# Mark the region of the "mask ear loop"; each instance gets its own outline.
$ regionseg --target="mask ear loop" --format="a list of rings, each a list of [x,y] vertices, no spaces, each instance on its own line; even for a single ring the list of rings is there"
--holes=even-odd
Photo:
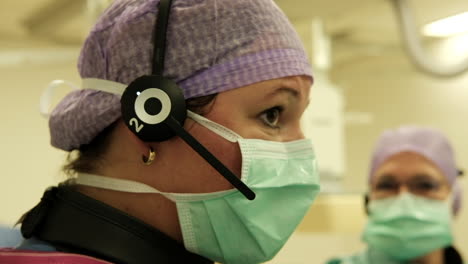
[[[204,117],[193,112],[189,110],[187,110],[187,116],[196,122],[215,133],[216,134],[233,143],[238,141],[238,139],[242,138],[240,135],[229,129]]]
[[[50,83],[49,84],[43,92],[40,98],[39,107],[39,111],[41,115],[45,118],[49,118],[51,111],[50,109],[52,104],[52,100],[56,90],[60,87],[64,86],[68,86],[68,87],[73,89],[74,90],[79,90],[80,88],[76,85],[70,82],[63,80],[55,80]]]

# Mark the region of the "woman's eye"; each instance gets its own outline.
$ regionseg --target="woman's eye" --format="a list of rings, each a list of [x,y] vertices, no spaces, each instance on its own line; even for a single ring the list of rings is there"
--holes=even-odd
[[[412,187],[420,191],[429,191],[436,190],[439,188],[439,184],[435,182],[427,181],[423,182],[418,182],[413,184],[414,186]]]
[[[409,188],[419,192],[429,192],[436,191],[441,188],[441,182],[438,181],[429,176],[423,175],[418,175],[412,179],[408,182],[408,186]]]
[[[377,184],[376,187],[377,190],[393,190],[398,189],[398,183],[392,182],[381,182]]]
[[[280,120],[280,115],[283,109],[282,108],[282,107],[277,106],[267,110],[262,113],[261,112],[260,118],[264,124],[265,124],[270,127],[274,128],[278,128],[279,118]]]

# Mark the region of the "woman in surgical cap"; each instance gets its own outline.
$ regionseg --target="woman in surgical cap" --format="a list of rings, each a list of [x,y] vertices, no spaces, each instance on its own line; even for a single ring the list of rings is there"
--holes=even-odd
[[[404,126],[393,130],[388,130],[383,133],[378,141],[373,154],[368,182],[369,186],[369,193],[366,200],[366,208],[369,218],[363,233],[362,239],[368,246],[367,250],[350,257],[332,260],[329,264],[348,263],[375,263],[382,264],[413,263],[456,264],[463,263],[461,256],[453,246],[453,240],[452,221],[461,208],[461,190],[458,185],[457,178],[461,173],[457,168],[453,150],[447,138],[437,130],[430,128],[411,126]]]
[[[310,140],[304,138],[300,126],[301,116],[308,104],[312,77],[309,63],[300,40],[287,18],[272,0],[172,0],[115,0],[99,19],[86,39],[79,58],[78,69],[83,82],[82,88],[67,95],[51,112],[49,120],[51,143],[54,147],[70,152],[69,161],[63,168],[71,176],[69,180],[46,190],[40,202],[21,219],[21,230],[25,239],[18,248],[0,250],[0,263],[124,263],[128,264],[203,263],[255,264],[271,260],[287,241],[311,205],[319,189],[316,163]],[[167,33],[160,35],[167,21]]]

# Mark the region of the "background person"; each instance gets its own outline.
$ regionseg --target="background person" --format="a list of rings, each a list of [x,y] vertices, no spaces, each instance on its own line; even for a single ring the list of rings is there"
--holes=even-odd
[[[381,264],[400,263],[447,263],[454,264],[463,263],[461,256],[453,246],[452,220],[461,208],[461,191],[456,180],[460,173],[456,165],[454,152],[448,140],[440,131],[430,128],[411,126],[404,126],[391,130],[385,131],[378,140],[373,154],[368,181],[369,189],[366,205],[369,218],[362,237],[368,247],[364,252],[348,257],[333,260],[327,263],[377,263]]]

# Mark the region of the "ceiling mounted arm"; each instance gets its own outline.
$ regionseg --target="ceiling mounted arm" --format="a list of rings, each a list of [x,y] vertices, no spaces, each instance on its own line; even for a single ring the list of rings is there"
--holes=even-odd
[[[468,71],[468,55],[459,62],[452,64],[445,64],[429,56],[422,47],[420,34],[416,27],[413,15],[407,3],[407,0],[390,0],[394,7],[398,18],[400,29],[404,43],[411,59],[416,65],[419,68],[426,73],[440,77],[454,77],[462,74]]]

